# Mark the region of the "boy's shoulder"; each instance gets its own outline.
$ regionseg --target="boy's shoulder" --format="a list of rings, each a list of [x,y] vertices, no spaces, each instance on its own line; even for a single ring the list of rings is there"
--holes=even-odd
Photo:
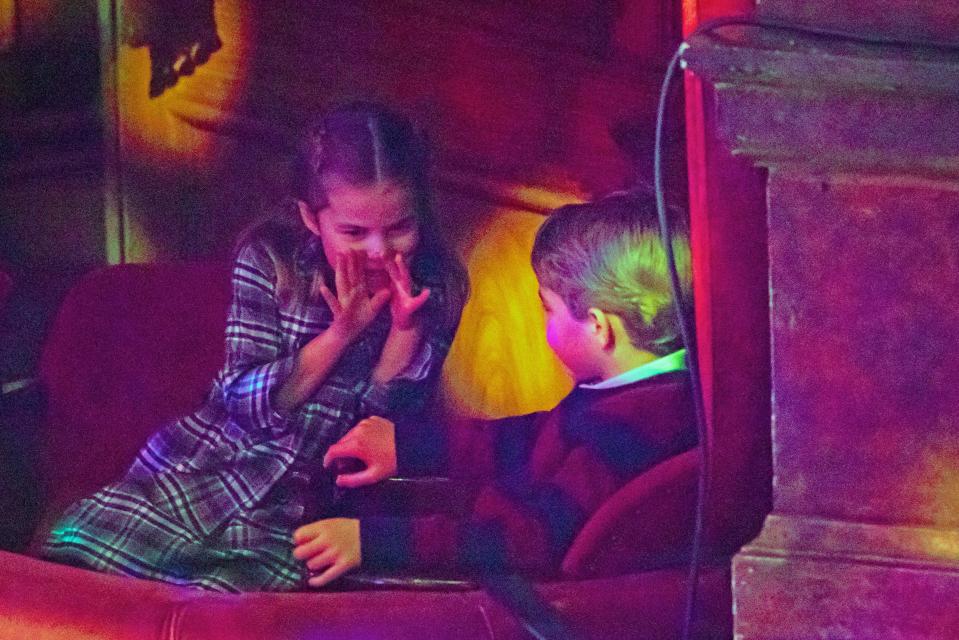
[[[696,424],[688,373],[684,371],[673,371],[608,389],[574,389],[554,411],[566,436],[573,441],[596,445],[619,458],[633,456],[644,459],[650,454],[655,458],[662,458],[686,450],[696,444]]]
[[[690,383],[688,371],[683,369],[659,373],[649,377],[611,387],[597,388],[579,385],[575,387],[560,403],[554,410],[558,410],[565,406],[584,406],[594,405],[602,407],[611,406],[644,406],[648,404],[657,405],[660,401],[673,400],[681,400],[681,396],[690,394]]]

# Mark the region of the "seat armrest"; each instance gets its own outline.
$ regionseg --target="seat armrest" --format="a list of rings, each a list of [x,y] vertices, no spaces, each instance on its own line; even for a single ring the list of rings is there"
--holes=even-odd
[[[474,582],[465,578],[421,575],[404,575],[397,573],[366,573],[362,571],[348,574],[333,583],[334,590],[390,590],[413,591],[437,591],[456,592],[476,590],[480,587]]]
[[[338,515],[359,517],[368,516],[410,516],[434,514],[463,515],[470,505],[469,496],[475,491],[470,484],[440,476],[425,476],[421,477],[393,477],[376,484],[355,489],[343,489],[339,491],[335,509]],[[413,574],[408,572],[388,570],[363,571],[362,567],[359,571],[345,575],[332,585],[334,590],[352,591],[358,590],[443,591],[470,591],[478,588],[476,583],[462,576],[447,574],[433,574],[420,570]]]
[[[468,506],[469,486],[446,477],[436,476],[424,476],[422,477],[393,477],[373,485],[352,489],[340,489],[338,495],[336,509],[338,514],[346,516],[403,516],[434,513],[455,514],[462,513]]]

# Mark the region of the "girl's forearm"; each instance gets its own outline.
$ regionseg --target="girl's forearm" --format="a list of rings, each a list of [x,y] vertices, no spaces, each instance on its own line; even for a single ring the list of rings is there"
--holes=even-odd
[[[371,379],[374,384],[383,384],[393,379],[408,366],[420,345],[422,337],[422,326],[418,323],[408,329],[400,329],[396,327],[392,327],[382,350],[379,361],[372,373]]]
[[[274,407],[281,411],[290,411],[295,409],[308,399],[325,380],[349,344],[349,339],[331,328],[314,338],[300,349],[295,356],[293,369],[289,376],[276,391],[273,400]]]

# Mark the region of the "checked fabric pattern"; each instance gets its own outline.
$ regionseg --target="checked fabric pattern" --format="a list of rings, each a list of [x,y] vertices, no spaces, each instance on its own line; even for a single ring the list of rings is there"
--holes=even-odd
[[[69,507],[53,529],[43,548],[44,556],[55,561],[114,573],[226,592],[297,589],[303,585],[305,570],[292,556],[291,533],[310,513],[310,505],[332,501],[332,485],[319,464],[326,449],[363,417],[376,414],[396,419],[401,413],[415,410],[434,384],[452,339],[451,330],[441,334],[429,321],[422,348],[405,372],[385,386],[375,386],[368,380],[389,331],[389,314],[383,313],[349,349],[311,399],[287,415],[271,406],[271,392],[289,376],[297,350],[331,324],[333,314],[322,299],[281,306],[275,292],[276,272],[265,248],[253,242],[239,250],[232,275],[233,296],[226,327],[226,361],[201,409],[161,428],[148,440],[123,478]],[[308,277],[325,266],[319,241],[312,236],[302,242],[296,258],[297,277]],[[442,284],[432,282],[417,283],[431,288],[431,307],[443,303]]]

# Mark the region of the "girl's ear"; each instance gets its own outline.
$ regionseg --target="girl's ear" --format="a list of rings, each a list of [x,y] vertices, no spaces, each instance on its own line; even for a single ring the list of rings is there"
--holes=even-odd
[[[587,320],[589,333],[601,350],[609,350],[615,347],[615,331],[612,322],[612,316],[597,308],[589,308],[587,314]]]
[[[302,220],[307,229],[317,236],[321,236],[317,215],[313,212],[308,204],[301,200],[297,200],[298,209]]]

